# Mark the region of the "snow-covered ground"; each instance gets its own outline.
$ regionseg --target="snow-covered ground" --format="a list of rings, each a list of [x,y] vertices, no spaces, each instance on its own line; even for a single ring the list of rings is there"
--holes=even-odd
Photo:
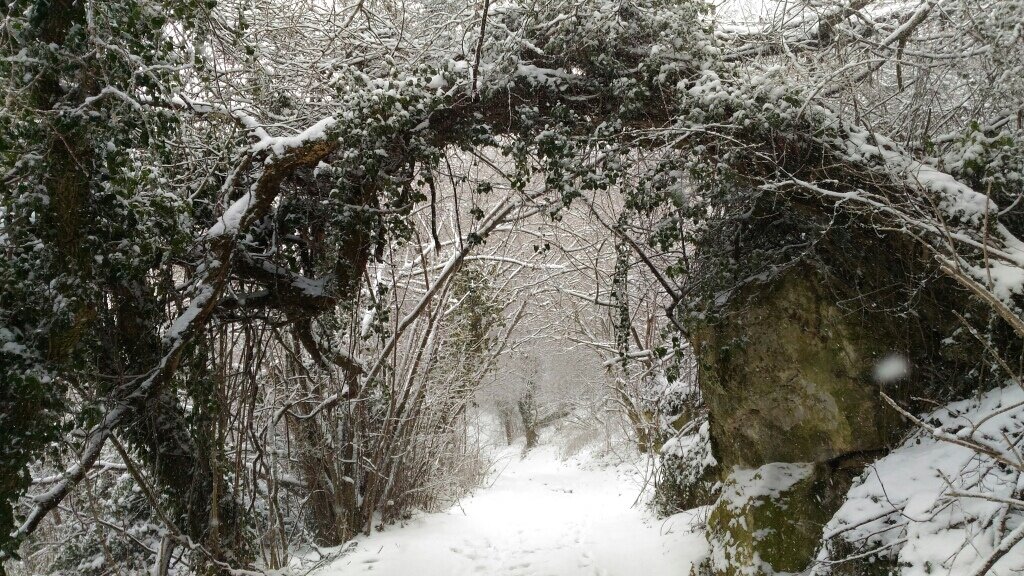
[[[703,558],[708,548],[703,536],[690,530],[690,512],[659,520],[641,504],[634,506],[640,488],[634,466],[602,464],[587,452],[563,461],[555,446],[545,445],[534,449],[523,459],[518,450],[503,451],[496,467],[499,472],[492,485],[484,487],[446,512],[421,515],[406,523],[355,541],[353,550],[319,572],[315,576],[449,576],[472,575],[545,576],[688,576],[691,564]]]

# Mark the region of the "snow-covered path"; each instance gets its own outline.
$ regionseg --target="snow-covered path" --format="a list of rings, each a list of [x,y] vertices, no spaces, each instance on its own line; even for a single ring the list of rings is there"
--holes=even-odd
[[[628,466],[600,467],[584,456],[562,461],[553,446],[541,446],[523,459],[509,451],[498,467],[506,466],[491,486],[483,488],[447,512],[419,516],[402,527],[393,527],[357,541],[355,549],[320,572],[317,576],[450,576],[473,575],[545,576],[688,576],[691,563],[705,554],[707,545],[703,537],[688,530],[690,514],[681,514],[662,521],[652,517],[642,506],[632,507],[639,487]]]

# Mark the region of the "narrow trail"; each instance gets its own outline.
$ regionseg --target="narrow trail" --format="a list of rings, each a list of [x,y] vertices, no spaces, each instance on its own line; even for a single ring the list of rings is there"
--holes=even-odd
[[[706,554],[707,544],[701,535],[690,532],[688,512],[659,521],[641,505],[633,507],[639,488],[630,466],[600,466],[584,455],[562,461],[553,446],[540,446],[523,458],[510,450],[497,467],[506,466],[490,487],[483,488],[447,512],[418,516],[403,526],[396,526],[356,541],[355,550],[318,572],[316,576],[458,576],[467,575],[544,576],[688,576],[692,562]]]

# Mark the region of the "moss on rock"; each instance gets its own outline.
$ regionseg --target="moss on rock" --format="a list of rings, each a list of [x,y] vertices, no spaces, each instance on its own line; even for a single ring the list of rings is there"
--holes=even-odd
[[[878,449],[891,443],[902,429],[895,413],[883,408],[871,373],[875,363],[894,351],[901,351],[902,343],[885,339],[882,333],[833,303],[827,282],[808,267],[794,269],[758,293],[738,297],[745,305],[718,322],[701,324],[693,332],[693,342],[698,356],[702,391],[709,408],[716,456],[727,470],[733,466],[755,467],[772,462],[824,461],[853,452]]]
[[[849,488],[853,476],[828,463],[770,463],[754,469],[735,468],[724,480],[721,494],[709,517],[709,534],[712,544],[711,566],[713,573],[722,576],[763,576],[799,572],[805,569],[819,547],[823,528]]]
[[[815,479],[814,466],[809,464],[777,463],[766,465],[755,470],[737,469],[724,480],[723,491],[709,518],[709,528],[713,546],[712,565],[716,573],[725,576],[753,576],[770,575],[779,572],[795,572],[803,569],[816,548],[821,527],[828,519],[822,517],[820,507],[812,506]]]
[[[821,544],[822,528],[841,503],[853,477],[859,473],[865,461],[884,452],[899,439],[906,425],[882,402],[872,370],[880,360],[895,352],[914,359],[915,344],[885,315],[853,313],[839,303],[842,288],[834,277],[811,265],[794,266],[768,284],[749,286],[734,295],[728,310],[714,320],[694,324],[691,338],[698,358],[702,393],[710,414],[710,434],[715,456],[725,474],[723,492],[709,517],[708,528],[714,551],[713,573],[719,576],[756,576],[806,570]],[[805,474],[774,494],[747,498],[729,497],[746,484],[763,485],[763,478],[742,476],[753,469],[760,475],[796,466]],[[922,388],[921,375],[911,373],[910,378],[886,385],[888,394],[900,398]]]
[[[723,576],[804,571],[821,545],[821,527],[838,508],[852,479],[867,463],[894,446],[908,427],[880,397],[882,390],[913,410],[924,406],[920,399],[945,400],[961,397],[986,380],[978,370],[976,347],[953,310],[962,310],[969,323],[980,326],[986,321],[961,288],[937,272],[932,258],[905,236],[881,231],[851,214],[823,208],[813,197],[754,196],[748,205],[731,207],[734,216],[701,237],[695,257],[698,279],[695,299],[684,318],[697,360],[701,394],[709,413],[711,450],[728,485],[737,470],[757,470],[766,465],[806,463],[813,471],[775,498],[756,498],[740,506],[719,499],[709,519],[708,532],[716,553],[713,572]],[[910,373],[898,381],[877,382],[874,371],[879,362],[894,353],[907,359]],[[1019,340],[994,338],[1005,357],[1019,356]]]

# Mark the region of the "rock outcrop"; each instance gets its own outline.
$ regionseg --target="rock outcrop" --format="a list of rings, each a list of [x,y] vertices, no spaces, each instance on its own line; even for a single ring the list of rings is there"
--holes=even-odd
[[[961,377],[970,362],[960,357],[948,337],[958,325],[950,304],[958,291],[928,268],[932,265],[904,238],[876,234],[849,222],[817,234],[813,249],[781,266],[769,264],[760,270],[743,269],[731,277],[757,279],[728,285],[720,280],[708,297],[710,311],[689,318],[688,327],[698,362],[701,393],[709,411],[711,449],[717,462],[722,491],[709,516],[708,532],[713,548],[711,571],[720,576],[756,576],[806,570],[820,544],[822,529],[842,502],[844,495],[865,465],[891,449],[908,430],[900,416],[883,401],[880,392],[910,404],[918,397],[954,396],[969,380]],[[766,253],[784,246],[802,233],[797,225],[786,231],[748,228],[741,231],[745,247]],[[705,251],[705,270],[723,269],[721,251]],[[879,363],[895,363],[900,369],[894,374],[877,374]]]

